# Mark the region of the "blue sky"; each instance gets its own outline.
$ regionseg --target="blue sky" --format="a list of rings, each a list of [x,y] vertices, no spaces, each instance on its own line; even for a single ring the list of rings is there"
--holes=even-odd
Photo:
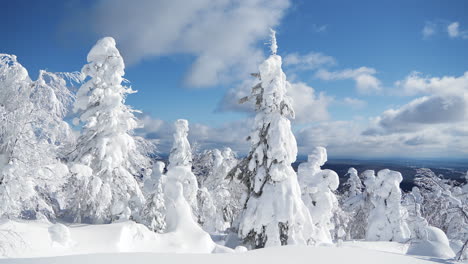
[[[87,52],[99,38],[108,35],[116,38],[118,47],[127,63],[126,77],[139,93],[128,97],[127,103],[143,111],[146,127],[139,132],[161,142],[161,151],[165,151],[170,144],[171,123],[179,117],[191,121],[191,139],[206,148],[228,146],[244,153],[249,148],[243,140],[248,134],[249,110],[235,105],[237,97],[248,91],[249,74],[267,54],[268,28],[277,29],[279,53],[284,59],[284,70],[296,88],[298,119],[293,124],[301,154],[307,154],[316,145],[326,146],[333,157],[468,157],[467,101],[468,78],[463,76],[468,69],[468,1],[307,1],[265,0],[243,1],[228,0],[213,2],[202,0],[189,3],[182,1],[44,1],[7,1],[1,25],[0,52],[15,54],[34,80],[40,68],[52,71],[79,71],[86,62]]]

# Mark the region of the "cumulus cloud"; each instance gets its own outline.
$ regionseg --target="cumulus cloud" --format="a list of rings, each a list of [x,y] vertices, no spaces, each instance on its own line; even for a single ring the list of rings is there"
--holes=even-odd
[[[330,156],[339,157],[346,157],[350,158],[355,157],[364,158],[389,157],[439,157],[443,155],[460,158],[468,156],[468,133],[457,133],[456,127],[447,124],[437,127],[428,127],[423,130],[414,131],[406,133],[377,134],[366,134],[367,125],[352,121],[331,121],[329,122],[322,122],[302,128],[295,133],[298,143],[299,153],[303,154],[308,154],[317,146],[323,146],[327,148]],[[467,122],[464,127],[468,127]]]
[[[100,0],[92,6],[90,11],[91,17],[82,18],[82,21],[87,21],[97,34],[114,36],[124,57],[128,63],[136,63],[146,58],[179,54],[194,55],[194,61],[185,79],[189,86],[199,87],[210,86],[229,81],[250,71],[263,56],[263,52],[257,46],[259,40],[263,40],[267,37],[269,28],[277,26],[289,4],[289,0],[263,0],[241,1],[232,0],[212,1],[207,0],[191,1],[177,0],[171,1],[151,0],[128,1],[124,0]]]
[[[293,107],[297,117],[292,121],[295,123],[300,124],[317,121],[327,120],[330,116],[328,110],[329,105],[334,99],[322,92],[317,94],[314,89],[305,83],[301,82],[291,83],[291,87],[288,91],[288,95],[293,99]],[[254,112],[254,106],[250,101],[243,104],[238,103],[239,99],[250,94],[251,88],[259,81],[246,81],[239,86],[228,91],[218,105],[218,111],[236,111],[252,113]]]
[[[295,70],[313,70],[322,67],[331,66],[336,64],[336,60],[332,57],[323,54],[318,52],[310,52],[310,53],[303,55],[297,53],[293,53],[289,54],[284,57],[283,62],[284,66],[292,68]]]
[[[413,72],[404,79],[395,83],[396,88],[399,94],[408,95],[426,95],[415,99],[404,105],[396,109],[390,109],[384,112],[374,120],[373,125],[363,133],[370,135],[412,132],[444,127],[458,132],[460,126],[465,126],[468,121],[468,72],[458,77],[453,76],[433,77],[427,77],[417,72]],[[409,139],[408,143],[421,144],[427,141],[420,138]]]
[[[414,100],[398,109],[390,109],[385,112],[375,120],[378,127],[365,131],[366,134],[391,133],[395,133],[413,131],[419,130],[431,125],[459,123],[467,120],[468,104],[466,96],[425,96]]]
[[[365,94],[380,92],[382,89],[382,85],[380,81],[374,75],[377,73],[375,69],[366,67],[362,67],[355,69],[347,69],[336,71],[329,71],[325,69],[322,69],[316,72],[315,77],[324,80],[341,80],[352,79],[355,81],[358,92]]]
[[[462,75],[458,77],[452,76],[434,77],[430,77],[424,76],[420,73],[414,72],[409,75],[403,80],[397,81],[395,84],[399,93],[401,92],[405,95],[430,94],[441,94],[439,95],[448,94],[462,95],[468,92],[468,72],[466,72]]]

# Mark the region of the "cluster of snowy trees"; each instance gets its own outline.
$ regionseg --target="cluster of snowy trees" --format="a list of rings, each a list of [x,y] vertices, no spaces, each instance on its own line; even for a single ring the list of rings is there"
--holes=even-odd
[[[162,233],[178,229],[186,222],[195,223],[209,233],[236,233],[245,247],[254,248],[293,244],[312,245],[359,239],[374,241],[394,241],[415,244],[438,241],[442,230],[457,250],[459,259],[467,258],[468,224],[468,184],[457,184],[441,177],[426,169],[419,169],[413,191],[403,194],[399,186],[403,178],[399,172],[388,170],[359,172],[353,168],[349,169],[346,181],[338,193],[339,177],[335,171],[320,169],[327,161],[326,148],[317,147],[299,167],[296,174],[292,166],[297,157],[297,144],[289,123],[295,114],[288,92],[290,85],[281,67],[282,59],[277,53],[275,31],[271,32],[271,54],[259,67],[259,72],[252,75],[259,80],[248,96],[241,99],[240,103],[251,102],[255,107],[256,115],[252,133],[248,137],[251,147],[247,156],[239,160],[230,148],[194,152],[188,140],[189,126],[187,120],[180,119],[175,122],[173,145],[167,165],[149,158],[154,146],[142,138],[135,136],[133,132],[139,125],[133,109],[125,104],[126,96],[136,92],[123,84],[125,65],[113,39],[109,37],[99,40],[89,53],[86,64],[78,74],[40,72],[38,80],[31,80],[27,71],[13,55],[0,54],[0,218],[12,218],[60,220],[81,223],[104,223],[132,220],[143,224],[155,232]],[[72,124],[81,130],[78,135],[64,119],[70,111],[77,115]],[[76,93],[71,92],[70,85],[76,83],[81,86]]]

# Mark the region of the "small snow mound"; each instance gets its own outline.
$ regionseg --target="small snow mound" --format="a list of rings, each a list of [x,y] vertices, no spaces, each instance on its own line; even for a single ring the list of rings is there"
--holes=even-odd
[[[428,240],[417,240],[413,242],[406,253],[410,255],[427,256],[441,258],[452,258],[456,255],[451,248],[447,237],[443,231],[438,228],[432,226],[427,228]]]
[[[240,253],[249,251],[248,250],[246,247],[242,246],[238,246],[235,248],[235,252]]]
[[[72,241],[70,232],[69,228],[62,224],[58,223],[57,224],[51,225],[48,229],[49,235],[52,242],[53,246],[58,245],[56,244],[66,247],[70,246]]]

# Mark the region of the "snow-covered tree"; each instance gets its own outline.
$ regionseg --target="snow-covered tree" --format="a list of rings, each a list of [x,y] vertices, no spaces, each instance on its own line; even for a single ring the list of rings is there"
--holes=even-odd
[[[205,167],[209,166],[206,175],[202,176],[201,187],[206,188],[206,192],[199,192],[199,208],[200,213],[199,220],[204,219],[200,222],[205,230],[212,232],[222,232],[229,228],[233,227],[233,223],[239,214],[243,206],[242,197],[245,189],[243,185],[234,181],[230,181],[226,178],[230,170],[237,165],[237,159],[235,154],[230,148],[226,148],[222,151],[216,149],[205,151],[203,157],[200,161],[204,161]],[[214,212],[207,211],[209,207]]]
[[[404,218],[406,212],[401,205],[401,190],[399,186],[403,178],[400,172],[398,172],[385,169],[377,172],[377,177],[366,179],[365,183],[367,192],[369,192],[371,201],[374,207],[370,212],[368,219],[368,225],[366,235],[366,240],[377,241],[390,241],[405,242],[410,236],[410,231]]]
[[[367,225],[367,220],[370,210],[372,207],[369,196],[365,189],[362,181],[358,174],[357,170],[353,168],[350,168],[347,174],[349,177],[347,181],[343,184],[344,189],[343,193],[340,197],[340,208],[346,213],[347,217],[346,233],[347,239],[364,239],[365,237]],[[362,177],[368,177],[375,178],[374,171],[369,170],[362,173]]]
[[[363,185],[361,180],[358,175],[358,171],[354,168],[352,167],[348,169],[347,177],[348,176],[349,176],[347,181],[343,184],[344,190],[342,197],[345,200],[347,200],[362,194],[363,190]]]
[[[312,243],[314,227],[309,213],[301,198],[301,193],[296,174],[290,164],[296,160],[297,150],[297,143],[292,132],[289,118],[295,118],[290,97],[286,94],[290,84],[281,68],[282,58],[276,54],[277,48],[275,33],[272,30],[271,47],[272,54],[259,67],[259,74],[253,74],[261,80],[253,89],[251,96],[241,99],[240,103],[250,100],[254,102],[256,111],[255,126],[251,135],[248,139],[251,144],[251,149],[247,157],[236,166],[231,172],[231,176],[236,177],[245,183],[248,189],[247,200],[239,223],[239,235],[246,245],[252,248],[256,248],[292,244],[303,244]]]
[[[146,225],[150,230],[160,233],[164,231],[166,226],[165,217],[165,204],[163,190],[163,183],[165,175],[163,174],[165,165],[162,161],[158,161],[154,163],[152,172],[151,176],[144,179],[144,188],[143,188],[146,200],[146,203],[142,210],[140,219],[142,223]]]
[[[298,170],[298,177],[302,193],[302,198],[307,207],[308,208],[315,226],[318,228],[319,240],[323,242],[332,243],[332,238],[331,231],[336,229],[332,221],[335,211],[339,210],[337,198],[333,192],[338,188],[339,182],[339,178],[335,171],[329,170],[321,170],[321,166],[325,164],[327,160],[327,153],[325,148],[321,147],[317,147],[308,157],[308,161],[299,165]],[[341,236],[344,236],[344,227],[336,227],[341,229]]]
[[[173,146],[170,153],[169,160],[168,170],[166,174],[167,178],[174,179],[181,183],[183,188],[183,193],[185,198],[191,207],[195,217],[198,211],[197,202],[198,184],[195,176],[192,171],[192,156],[190,144],[187,138],[189,129],[187,120],[180,119],[175,122],[175,132],[173,136],[174,139]]]
[[[420,192],[418,187],[413,187],[411,192],[404,195],[403,203],[408,213],[406,221],[410,230],[410,238],[420,240],[428,240],[427,227],[429,226],[427,221],[421,214],[421,206],[424,200]]]
[[[112,37],[105,37],[97,42],[88,54],[87,59],[88,63],[82,68],[82,74],[90,78],[80,87],[77,93],[77,99],[74,106],[74,111],[80,113],[79,119],[74,121],[83,123],[81,134],[77,141],[76,149],[71,155],[71,162],[81,166],[74,166],[72,176],[69,182],[68,191],[71,195],[69,205],[76,221],[89,221],[97,223],[109,222],[128,219],[137,216],[144,200],[138,181],[150,172],[150,161],[141,151],[138,144],[142,141],[131,134],[138,125],[132,109],[125,104],[126,95],[136,92],[130,88],[122,85],[125,65]],[[90,167],[91,173],[87,170],[83,166]]]
[[[67,167],[59,161],[59,149],[68,142],[72,142],[71,128],[62,120],[67,111],[67,107],[73,97],[67,88],[64,80],[58,75],[41,70],[38,80],[33,81],[29,78],[27,70],[17,61],[15,55],[0,54],[0,194],[0,216],[11,217],[37,218],[43,215],[49,218],[53,218],[57,209],[57,199],[56,195],[68,171]]]
[[[459,187],[454,186],[454,182],[436,175],[434,172],[426,168],[417,169],[415,177],[415,183],[419,188],[422,201],[421,206],[421,215],[427,220],[429,224],[438,228],[445,232],[447,236],[451,241],[455,248],[459,247],[457,257],[458,259],[468,258],[468,206],[465,200],[463,200],[462,190],[466,188],[465,186]]]

